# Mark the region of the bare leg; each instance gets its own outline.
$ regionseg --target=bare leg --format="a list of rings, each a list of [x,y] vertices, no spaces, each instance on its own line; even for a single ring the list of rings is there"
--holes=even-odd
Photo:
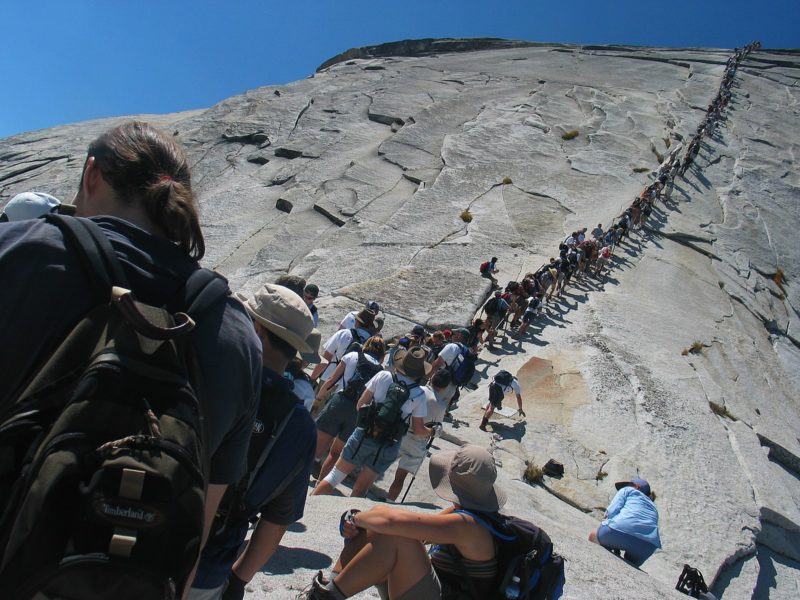
[[[409,472],[403,469],[397,468],[394,479],[389,489],[387,496],[392,501],[396,500],[399,496]]]
[[[589,541],[594,543],[599,544],[599,541],[597,535],[597,530],[595,529],[590,532],[589,537]]]
[[[369,490],[373,482],[377,479],[378,473],[365,466],[364,465],[354,485],[351,493],[351,497],[366,497]]]
[[[356,594],[375,584],[388,580],[390,596],[395,598],[403,594],[430,572],[431,566],[424,547],[421,542],[408,538],[368,533],[364,544],[352,558],[345,560],[345,553],[351,553],[355,548],[357,538],[346,546],[336,567],[342,567],[341,571],[334,581],[337,587],[348,597]]]
[[[331,443],[334,437],[317,429],[317,441],[315,455],[315,460],[319,461],[325,456],[330,448]]]
[[[333,442],[330,448],[330,452],[326,458],[321,468],[319,478],[320,479],[324,478],[330,471],[339,459],[342,450],[345,444],[338,438],[334,438]]]
[[[311,494],[311,496],[326,495],[332,495],[335,488],[324,479],[320,479]],[[347,474],[351,473],[355,467],[355,465],[340,458],[335,465],[340,472]]]

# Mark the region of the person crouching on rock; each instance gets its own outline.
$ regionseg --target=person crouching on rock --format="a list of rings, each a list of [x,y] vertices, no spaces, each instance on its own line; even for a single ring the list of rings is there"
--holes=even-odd
[[[523,417],[526,417],[523,407],[521,389],[517,380],[512,374],[505,370],[501,370],[495,375],[493,380],[489,387],[489,401],[479,428],[483,431],[487,431],[486,426],[495,409],[501,409],[503,400],[506,394],[515,394],[518,406],[518,414]]]
[[[424,425],[427,412],[426,395],[420,384],[431,372],[431,365],[425,361],[426,352],[417,345],[407,350],[398,350],[395,356],[395,373],[380,371],[370,379],[356,406],[359,411],[357,426],[348,439],[337,462],[329,474],[317,484],[311,495],[332,494],[335,488],[358,466],[363,467],[350,495],[354,497],[365,497],[376,478],[388,469],[398,456],[401,440],[410,427],[414,434],[428,438],[435,435],[435,430]]]
[[[322,577],[321,571],[315,576],[308,592],[302,598],[309,600],[345,599],[374,585],[378,586],[382,597],[397,600],[425,600],[466,597],[462,592],[467,579],[478,598],[490,598],[495,596],[494,586],[498,568],[498,547],[491,533],[469,513],[455,512],[462,510],[496,514],[506,501],[506,494],[496,486],[497,471],[491,454],[481,446],[467,445],[454,452],[440,452],[432,456],[429,465],[429,475],[435,494],[453,504],[437,514],[418,513],[380,504],[367,511],[350,510],[341,517],[340,532],[345,539],[345,546],[333,570],[336,575],[329,580]],[[424,544],[434,544],[429,554]]]
[[[619,482],[615,485],[618,491],[606,511],[606,518],[595,531],[590,532],[589,540],[613,551],[624,551],[626,560],[639,568],[661,545],[658,526],[659,518],[649,483],[643,479],[634,479],[628,482]]]

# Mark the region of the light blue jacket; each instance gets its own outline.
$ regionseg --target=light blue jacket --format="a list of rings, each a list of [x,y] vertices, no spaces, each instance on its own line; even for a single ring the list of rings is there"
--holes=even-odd
[[[658,528],[658,512],[652,500],[639,490],[629,486],[619,490],[613,499],[606,512],[607,520],[602,522],[612,529],[636,537],[654,545],[658,548],[662,548]]]

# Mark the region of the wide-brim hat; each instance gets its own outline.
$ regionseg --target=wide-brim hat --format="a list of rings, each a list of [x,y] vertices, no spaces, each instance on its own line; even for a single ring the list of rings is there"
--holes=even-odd
[[[455,503],[466,509],[489,512],[498,511],[505,503],[507,499],[505,492],[496,486],[497,470],[493,458],[487,450],[477,445],[465,445],[456,451],[435,453],[431,456],[429,464],[429,476],[434,492],[441,498]]]
[[[237,297],[242,301],[247,311],[255,321],[299,351],[305,353],[313,350],[306,340],[314,328],[313,318],[303,299],[290,289],[280,285],[266,284],[251,297],[237,292]]]
[[[312,331],[306,339],[306,343],[311,347],[311,352],[298,352],[302,361],[314,364],[320,363],[323,360],[319,354],[319,348],[321,344],[321,332],[315,328]]]
[[[357,322],[359,322],[368,327],[372,327],[376,313],[366,308],[361,310],[356,314],[355,318]]]
[[[625,487],[636,485],[642,493],[650,497],[651,489],[649,484],[646,480],[637,478],[629,481],[622,481],[615,484],[616,489],[619,490]]]
[[[420,346],[413,346],[407,350],[402,347],[396,351],[394,358],[394,367],[400,373],[414,379],[418,379],[431,373],[432,365],[425,361],[426,353]]]

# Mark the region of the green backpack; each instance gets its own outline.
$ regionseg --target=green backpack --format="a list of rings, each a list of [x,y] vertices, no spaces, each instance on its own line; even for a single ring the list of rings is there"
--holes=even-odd
[[[419,383],[407,384],[400,382],[394,374],[393,381],[388,388],[385,399],[382,403],[373,402],[360,410],[358,427],[363,427],[367,436],[380,442],[388,444],[398,441],[405,435],[409,426],[409,420],[402,417],[402,408],[410,396],[412,388],[419,387]]]

